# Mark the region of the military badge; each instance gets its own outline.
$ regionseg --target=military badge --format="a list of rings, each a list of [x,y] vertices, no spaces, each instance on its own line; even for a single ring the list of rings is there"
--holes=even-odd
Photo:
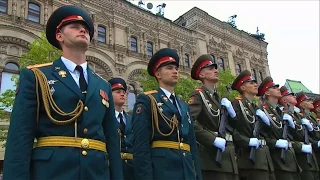
[[[54,87],[51,87],[50,90],[51,96],[55,91]]]
[[[106,92],[100,89],[100,95],[102,98],[102,104],[106,106],[108,109],[109,106],[108,97]]]
[[[55,70],[60,70],[60,67],[55,67]]]
[[[57,73],[63,78],[65,78],[67,73],[64,71],[62,70]]]
[[[48,80],[48,84],[51,85],[52,85],[59,80]]]
[[[166,96],[162,95],[162,99],[166,102],[168,101],[168,98]]]
[[[136,110],[136,114],[141,114],[143,110],[143,105],[141,104],[137,104]]]
[[[162,107],[163,103],[157,103],[157,105],[160,111],[163,112],[163,111]]]

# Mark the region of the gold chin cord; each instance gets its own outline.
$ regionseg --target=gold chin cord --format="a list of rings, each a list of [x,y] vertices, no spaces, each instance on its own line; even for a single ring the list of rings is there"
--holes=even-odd
[[[52,122],[53,123],[57,125],[64,125],[69,124],[76,121],[76,120],[81,114],[83,110],[84,105],[82,101],[80,99],[76,107],[72,112],[67,113],[61,110],[54,101],[54,100],[51,93],[50,94],[50,89],[47,78],[46,77],[42,71],[41,71],[37,68],[33,68],[32,71],[34,72],[36,85],[37,106],[37,123],[39,119],[39,116],[40,100],[39,97],[39,85],[42,97],[45,110],[48,116]],[[65,120],[57,120],[52,117],[51,112],[51,108],[56,113],[62,116],[67,117],[67,116],[72,117],[72,118]]]

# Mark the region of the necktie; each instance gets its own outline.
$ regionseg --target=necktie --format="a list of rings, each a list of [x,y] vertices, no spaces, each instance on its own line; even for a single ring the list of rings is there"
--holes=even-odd
[[[121,128],[120,128],[122,132],[122,134],[124,134],[125,128],[125,123],[124,122],[122,113],[118,113],[120,114],[118,116],[120,120],[120,124]]]
[[[280,108],[279,108],[277,105],[276,110],[279,116],[282,116],[282,112]]]
[[[79,71],[80,75],[79,82],[80,88],[82,92],[82,93],[86,93],[87,88],[87,84],[84,77],[83,68],[81,66],[77,65],[75,69],[78,71]]]
[[[175,97],[172,93],[170,96],[170,100],[171,99],[174,106],[178,109],[178,108]]]

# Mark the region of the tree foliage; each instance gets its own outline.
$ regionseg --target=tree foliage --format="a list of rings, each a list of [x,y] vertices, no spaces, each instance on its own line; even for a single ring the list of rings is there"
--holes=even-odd
[[[224,71],[219,71],[219,81],[217,86],[217,90],[218,94],[222,97],[224,97],[227,91],[226,85],[227,86],[228,84],[232,84],[236,77],[233,75],[232,74],[230,69],[228,69]],[[229,97],[228,97],[230,100],[235,98],[239,96],[239,93],[236,91],[232,90],[230,93]]]

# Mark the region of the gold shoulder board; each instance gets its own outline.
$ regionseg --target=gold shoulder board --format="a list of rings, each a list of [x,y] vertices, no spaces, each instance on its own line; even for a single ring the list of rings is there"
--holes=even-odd
[[[143,93],[146,95],[148,95],[157,93],[157,90],[153,90],[149,91]]]
[[[39,68],[42,67],[49,66],[53,64],[53,62],[49,62],[49,63],[40,64],[32,65],[27,66],[27,69]]]

